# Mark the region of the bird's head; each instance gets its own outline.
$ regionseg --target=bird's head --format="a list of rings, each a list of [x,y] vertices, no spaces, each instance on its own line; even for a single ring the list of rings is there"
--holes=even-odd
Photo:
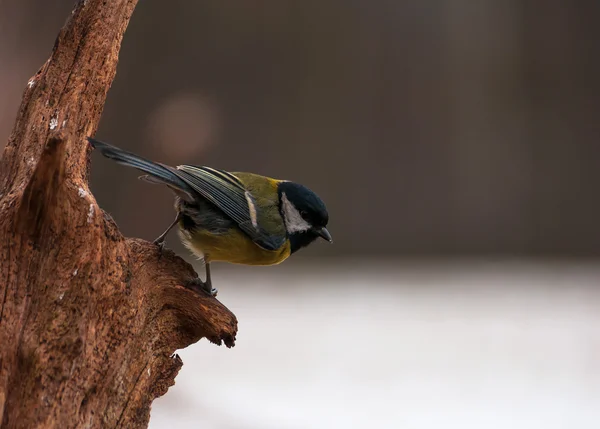
[[[280,202],[280,213],[284,220],[288,236],[290,240],[292,253],[308,245],[320,237],[332,243],[332,238],[326,227],[329,219],[328,213],[325,205],[321,199],[313,192],[305,186],[293,182],[285,181],[281,181],[278,187]]]

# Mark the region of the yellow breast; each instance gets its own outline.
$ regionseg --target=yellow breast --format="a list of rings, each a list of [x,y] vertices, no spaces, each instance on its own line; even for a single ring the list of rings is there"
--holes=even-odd
[[[224,234],[214,235],[202,230],[198,230],[192,234],[186,231],[180,231],[180,235],[185,245],[194,253],[199,257],[203,257],[207,262],[220,261],[237,264],[252,265],[272,265],[282,263],[290,254],[290,244],[288,240],[281,248],[274,251],[265,250],[256,245],[246,234],[236,228],[230,230]]]

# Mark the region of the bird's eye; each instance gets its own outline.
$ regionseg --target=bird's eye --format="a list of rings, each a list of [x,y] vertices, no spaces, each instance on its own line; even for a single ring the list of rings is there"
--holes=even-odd
[[[301,216],[304,217],[309,213],[305,210],[301,210],[300,213]]]

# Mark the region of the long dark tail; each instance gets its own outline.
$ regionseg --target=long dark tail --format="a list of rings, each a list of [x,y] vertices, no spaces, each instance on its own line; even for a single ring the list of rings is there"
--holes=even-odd
[[[152,176],[153,180],[148,180],[153,183],[159,182],[167,185],[175,190],[179,190],[191,196],[195,193],[186,182],[181,179],[174,168],[147,160],[139,156],[103,142],[87,137],[89,142],[95,149],[100,151],[102,155],[117,162],[117,163],[136,168]]]

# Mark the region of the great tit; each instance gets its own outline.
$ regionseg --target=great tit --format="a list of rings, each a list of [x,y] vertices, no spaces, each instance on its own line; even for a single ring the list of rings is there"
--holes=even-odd
[[[179,234],[184,245],[205,262],[206,280],[203,285],[209,293],[216,295],[216,290],[211,287],[210,262],[217,261],[249,265],[271,265],[278,264],[319,237],[332,243],[332,237],[327,229],[328,215],[325,205],[317,195],[305,186],[289,181],[275,179],[255,174],[238,172],[233,173],[208,167],[185,165],[174,167],[150,161],[136,155],[95,139],[88,138],[89,143],[106,157],[124,165],[133,167],[147,174],[139,178],[154,184],[164,184],[175,193],[176,220],[153,242],[162,248],[167,234],[175,225],[179,225]]]

